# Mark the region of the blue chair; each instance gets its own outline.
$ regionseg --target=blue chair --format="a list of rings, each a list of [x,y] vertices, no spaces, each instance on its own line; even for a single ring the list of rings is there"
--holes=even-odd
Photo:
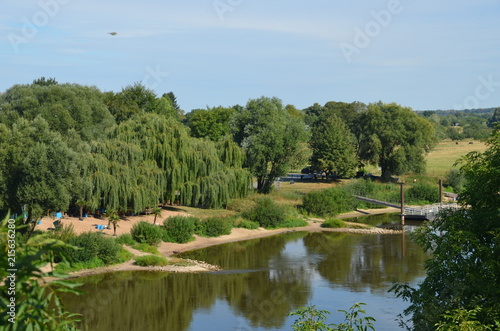
[[[96,226],[97,229],[102,231],[103,230],[107,228],[107,226],[98,224]]]

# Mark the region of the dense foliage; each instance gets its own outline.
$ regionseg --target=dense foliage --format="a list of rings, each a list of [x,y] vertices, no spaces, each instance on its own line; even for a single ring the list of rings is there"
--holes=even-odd
[[[66,281],[62,278],[53,281],[51,286],[44,286],[43,278],[49,276],[64,276],[55,272],[44,272],[40,269],[48,263],[52,263],[55,255],[60,256],[67,262],[67,252],[73,248],[62,241],[50,238],[45,235],[35,235],[28,239],[22,237],[18,227],[6,217],[0,224],[0,266],[0,278],[3,284],[0,290],[0,309],[1,313],[0,330],[11,331],[38,330],[56,331],[63,330],[76,330],[76,324],[79,320],[79,316],[65,311],[63,304],[59,297],[60,293],[65,292],[78,293],[75,289],[79,284]],[[12,274],[7,267],[14,260],[16,264],[9,268],[15,270],[15,279],[10,278]],[[15,251],[15,259],[11,255],[11,251]],[[16,299],[13,305],[11,298]]]
[[[130,232],[134,240],[139,243],[145,243],[151,245],[157,245],[162,242],[163,238],[165,237],[164,230],[162,227],[148,223],[144,221],[140,221],[142,222],[135,223],[132,228]]]
[[[59,84],[53,79],[39,79],[30,85],[15,85],[0,96],[0,188],[5,194],[0,195],[0,211],[6,212],[9,208],[16,214],[26,213],[25,222],[33,225],[43,215],[51,211],[67,211],[73,214],[100,210],[108,215],[120,215],[141,212],[148,208],[154,208],[160,203],[177,203],[185,205],[215,208],[225,207],[229,199],[245,197],[251,187],[251,173],[242,168],[245,158],[243,151],[229,138],[221,139],[217,142],[189,137],[189,129],[180,122],[180,109],[174,104],[175,96],[166,94],[159,98],[150,90],[139,84],[128,86],[118,93],[109,92],[103,93],[96,88],[72,84]]]
[[[416,233],[415,238],[426,249],[432,251],[432,256],[425,264],[427,271],[426,277],[416,290],[405,284],[400,284],[395,287],[396,292],[412,303],[405,312],[410,317],[416,330],[433,330],[440,324],[444,330],[451,320],[462,326],[473,325],[475,330],[489,329],[498,329],[500,321],[500,265],[498,259],[500,255],[500,229],[498,221],[500,216],[500,196],[498,192],[500,185],[500,132],[496,131],[488,141],[489,147],[485,153],[469,153],[464,159],[461,169],[466,179],[464,189],[459,196],[459,203],[464,207],[456,211],[450,210],[443,213],[439,217]]]
[[[248,211],[244,213],[244,217],[251,221],[258,223],[261,227],[268,228],[277,228],[282,226],[286,222],[287,218],[292,217],[290,210],[287,206],[281,205],[275,202],[269,197],[262,197],[256,200],[256,204],[253,208]]]
[[[313,191],[305,195],[303,199],[303,207],[309,214],[320,216],[335,216],[340,213],[349,211],[354,209],[356,202],[350,193],[342,188],[333,187],[323,190]]]
[[[277,177],[285,175],[295,163],[296,158],[301,151],[301,143],[307,141],[307,134],[303,119],[288,111],[278,98],[262,98],[249,100],[246,107],[237,112],[233,121],[233,130],[234,138],[246,152],[246,165],[257,179],[257,188],[260,192],[268,193]]]
[[[199,220],[195,217],[173,216],[164,220],[164,227],[166,231],[166,238],[168,242],[184,243],[188,242],[194,239],[193,235],[195,232],[195,225]]]
[[[85,262],[91,261],[92,259],[97,258],[105,264],[111,264],[119,262],[119,255],[121,248],[120,246],[113,238],[104,236],[99,232],[86,232],[68,239],[70,244],[78,248],[73,250],[68,250],[67,254],[72,263]]]

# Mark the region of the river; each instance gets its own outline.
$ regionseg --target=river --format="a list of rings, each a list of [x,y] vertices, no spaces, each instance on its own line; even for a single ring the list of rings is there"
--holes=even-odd
[[[63,298],[68,311],[83,313],[85,322],[80,328],[96,331],[121,330],[125,331],[144,330],[193,331],[228,330],[290,330],[296,317],[288,316],[289,312],[301,306],[312,305],[330,312],[327,323],[343,323],[343,315],[338,309],[346,310],[356,302],[366,303],[366,315],[376,318],[375,326],[377,330],[399,330],[396,318],[408,304],[388,292],[394,281],[407,282],[414,285],[426,275],[422,266],[427,254],[405,234],[357,234],[322,232],[316,233],[293,232],[275,236],[214,246],[181,254],[181,257],[205,261],[222,267],[223,271],[192,274],[130,271],[101,274],[77,279],[84,284],[80,289],[86,292],[79,296],[68,295]]]

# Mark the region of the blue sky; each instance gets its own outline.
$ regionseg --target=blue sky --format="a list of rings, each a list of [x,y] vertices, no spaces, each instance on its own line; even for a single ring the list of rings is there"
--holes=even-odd
[[[118,91],[130,84],[141,82],[159,95],[173,90],[182,109],[186,110],[217,106],[244,105],[249,99],[264,96],[274,96],[301,109],[316,103],[324,104],[329,101],[394,102],[417,110],[500,107],[500,37],[499,32],[500,2],[496,0],[455,1],[400,0],[318,1],[208,0],[145,0],[141,1],[117,0],[0,0],[0,92],[16,84],[26,84],[41,76],[54,77],[59,81],[96,86],[103,91]],[[116,37],[107,33],[117,31]]]

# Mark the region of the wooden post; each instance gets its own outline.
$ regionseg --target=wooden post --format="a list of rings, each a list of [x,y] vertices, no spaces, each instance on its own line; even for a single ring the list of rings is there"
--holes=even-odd
[[[443,194],[443,183],[442,179],[439,179],[439,202],[440,206],[442,206]]]
[[[400,189],[401,207],[401,215],[400,213],[401,221],[401,225],[404,225],[405,221],[405,217],[404,202],[404,182],[400,182]]]

